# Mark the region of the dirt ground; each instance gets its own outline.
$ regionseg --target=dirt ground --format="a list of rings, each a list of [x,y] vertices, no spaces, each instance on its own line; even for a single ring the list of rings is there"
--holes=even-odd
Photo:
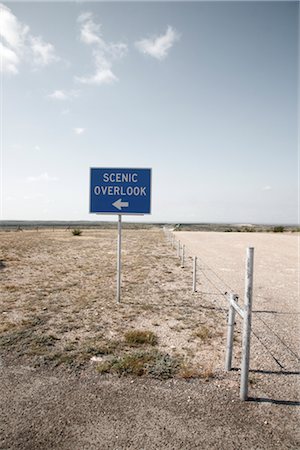
[[[242,449],[295,449],[300,447],[299,424],[299,308],[297,304],[297,236],[254,233],[175,233],[175,237],[186,244],[187,256],[184,269],[180,265],[176,249],[171,247],[160,228],[151,230],[124,230],[123,243],[122,303],[117,306],[115,298],[116,230],[84,230],[82,236],[73,236],[69,230],[12,232],[0,232],[0,309],[2,321],[0,327],[0,402],[1,407],[0,442],[1,449]],[[249,402],[239,402],[239,378],[241,325],[237,319],[234,370],[229,373],[223,371],[226,329],[227,292],[235,291],[242,300],[243,288],[244,252],[248,243],[255,245],[255,277],[254,310]],[[128,330],[152,333],[156,342],[130,342],[127,337]],[[198,255],[198,293],[192,293],[192,254]]]

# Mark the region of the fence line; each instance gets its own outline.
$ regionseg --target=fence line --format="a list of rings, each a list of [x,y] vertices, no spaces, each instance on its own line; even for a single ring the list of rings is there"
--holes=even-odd
[[[238,299],[238,295],[234,294],[235,290],[230,286],[205,262],[198,255],[196,259],[196,265],[194,255],[190,252],[189,248],[185,246],[185,256],[193,259],[192,268],[192,292],[195,292],[195,287],[197,283],[197,273],[204,277],[218,292],[217,294],[213,294],[209,293],[209,295],[214,296],[218,299],[220,297],[227,299],[226,303],[230,303],[230,298],[234,295],[236,300]],[[282,369],[284,369],[283,365],[267,346],[259,335],[253,330],[253,326],[251,324],[251,315],[250,317],[250,321],[248,317],[248,325],[243,327],[247,329],[248,340],[250,343],[250,333],[254,336],[278,366]],[[247,399],[248,374],[249,366],[249,349],[248,352],[248,361],[243,360],[244,368],[244,378],[241,384],[241,390],[240,394],[242,400]],[[300,358],[294,351],[289,348],[282,338],[275,333],[266,323],[264,320],[257,316],[254,317],[266,326],[265,327],[269,329],[274,336],[278,339],[282,346],[289,350],[290,354],[300,362]],[[168,240],[172,243],[172,247],[176,248],[176,236],[168,229],[164,228],[164,231]],[[226,287],[226,291],[224,293],[207,274],[208,272],[220,282]],[[220,308],[220,312],[228,314],[228,307],[224,308],[219,300],[216,300]],[[181,243],[178,239],[177,244],[177,255],[181,256],[179,250],[181,246]],[[227,355],[226,358],[226,364],[228,368],[230,358],[230,351],[227,362]],[[244,311],[237,305],[240,313]],[[229,330],[228,332],[230,339],[231,337]],[[245,378],[245,370],[247,374]],[[264,297],[260,296],[258,297],[262,298]]]

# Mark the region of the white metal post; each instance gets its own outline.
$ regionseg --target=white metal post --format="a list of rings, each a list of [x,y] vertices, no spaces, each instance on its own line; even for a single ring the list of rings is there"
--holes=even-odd
[[[177,255],[180,259],[180,254],[181,246],[180,241],[179,239],[177,246]]]
[[[196,284],[197,282],[197,256],[194,256],[193,261],[193,292],[196,292],[197,288]]]
[[[253,270],[254,252],[254,248],[251,247],[247,248],[246,271],[245,289],[244,310],[244,324],[243,328],[242,351],[241,376],[240,399],[244,401],[248,399],[248,384],[249,374],[250,352],[251,323],[252,309],[253,281]]]
[[[120,303],[121,293],[121,250],[122,220],[122,216],[120,213],[118,216],[118,232],[117,251],[117,303]]]
[[[236,301],[237,297],[235,294],[230,294],[230,302],[228,318],[227,329],[227,337],[226,350],[225,365],[225,369],[226,371],[230,371],[232,367],[233,344],[234,331],[235,317],[235,310],[233,306],[232,305],[232,301]]]
[[[182,247],[181,260],[181,267],[184,268],[185,252],[185,246],[183,243]]]

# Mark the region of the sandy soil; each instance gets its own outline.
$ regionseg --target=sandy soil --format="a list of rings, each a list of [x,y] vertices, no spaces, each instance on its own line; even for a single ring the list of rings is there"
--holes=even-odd
[[[145,231],[129,230],[124,231],[122,294],[122,305],[115,304],[116,231],[110,230],[90,230],[76,238],[68,231],[1,233],[0,255],[1,333],[0,397],[1,401],[0,448],[45,449],[195,449],[199,448],[216,449],[295,449],[300,447],[298,428],[300,400],[297,380],[299,373],[299,311],[297,304],[296,235],[222,233],[177,233],[176,237],[184,241],[190,254],[200,256],[197,293],[191,293],[191,258],[187,258],[185,269],[181,268],[175,251],[166,240],[161,230],[154,229]],[[234,370],[228,374],[223,371],[226,327],[226,300],[224,293],[233,290],[242,298],[245,249],[250,239],[255,247],[255,290],[253,331],[252,348],[250,384],[251,402],[239,402],[240,326],[237,322]],[[119,377],[114,374],[103,374],[97,371],[98,362],[112,357],[119,358],[141,349],[128,345],[124,339],[127,330],[151,330],[158,338],[157,351],[178,361],[178,370],[170,380],[157,380],[150,377]]]

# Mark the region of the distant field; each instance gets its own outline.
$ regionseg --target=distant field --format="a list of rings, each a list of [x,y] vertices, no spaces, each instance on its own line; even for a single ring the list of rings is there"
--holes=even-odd
[[[176,223],[168,224],[156,222],[128,222],[123,217],[123,229],[144,229],[161,228],[165,226],[173,228],[177,231],[203,231],[232,232],[280,232],[284,231],[289,232],[299,232],[300,230],[299,226],[295,225],[291,225],[273,224],[269,225],[253,224],[233,224],[199,223]],[[72,221],[12,221],[2,220],[0,223],[0,230],[11,231],[21,231],[27,229],[32,229],[36,230],[47,229],[51,230],[56,229],[62,229],[66,230],[74,228],[89,229],[115,229],[117,226],[117,221]]]

